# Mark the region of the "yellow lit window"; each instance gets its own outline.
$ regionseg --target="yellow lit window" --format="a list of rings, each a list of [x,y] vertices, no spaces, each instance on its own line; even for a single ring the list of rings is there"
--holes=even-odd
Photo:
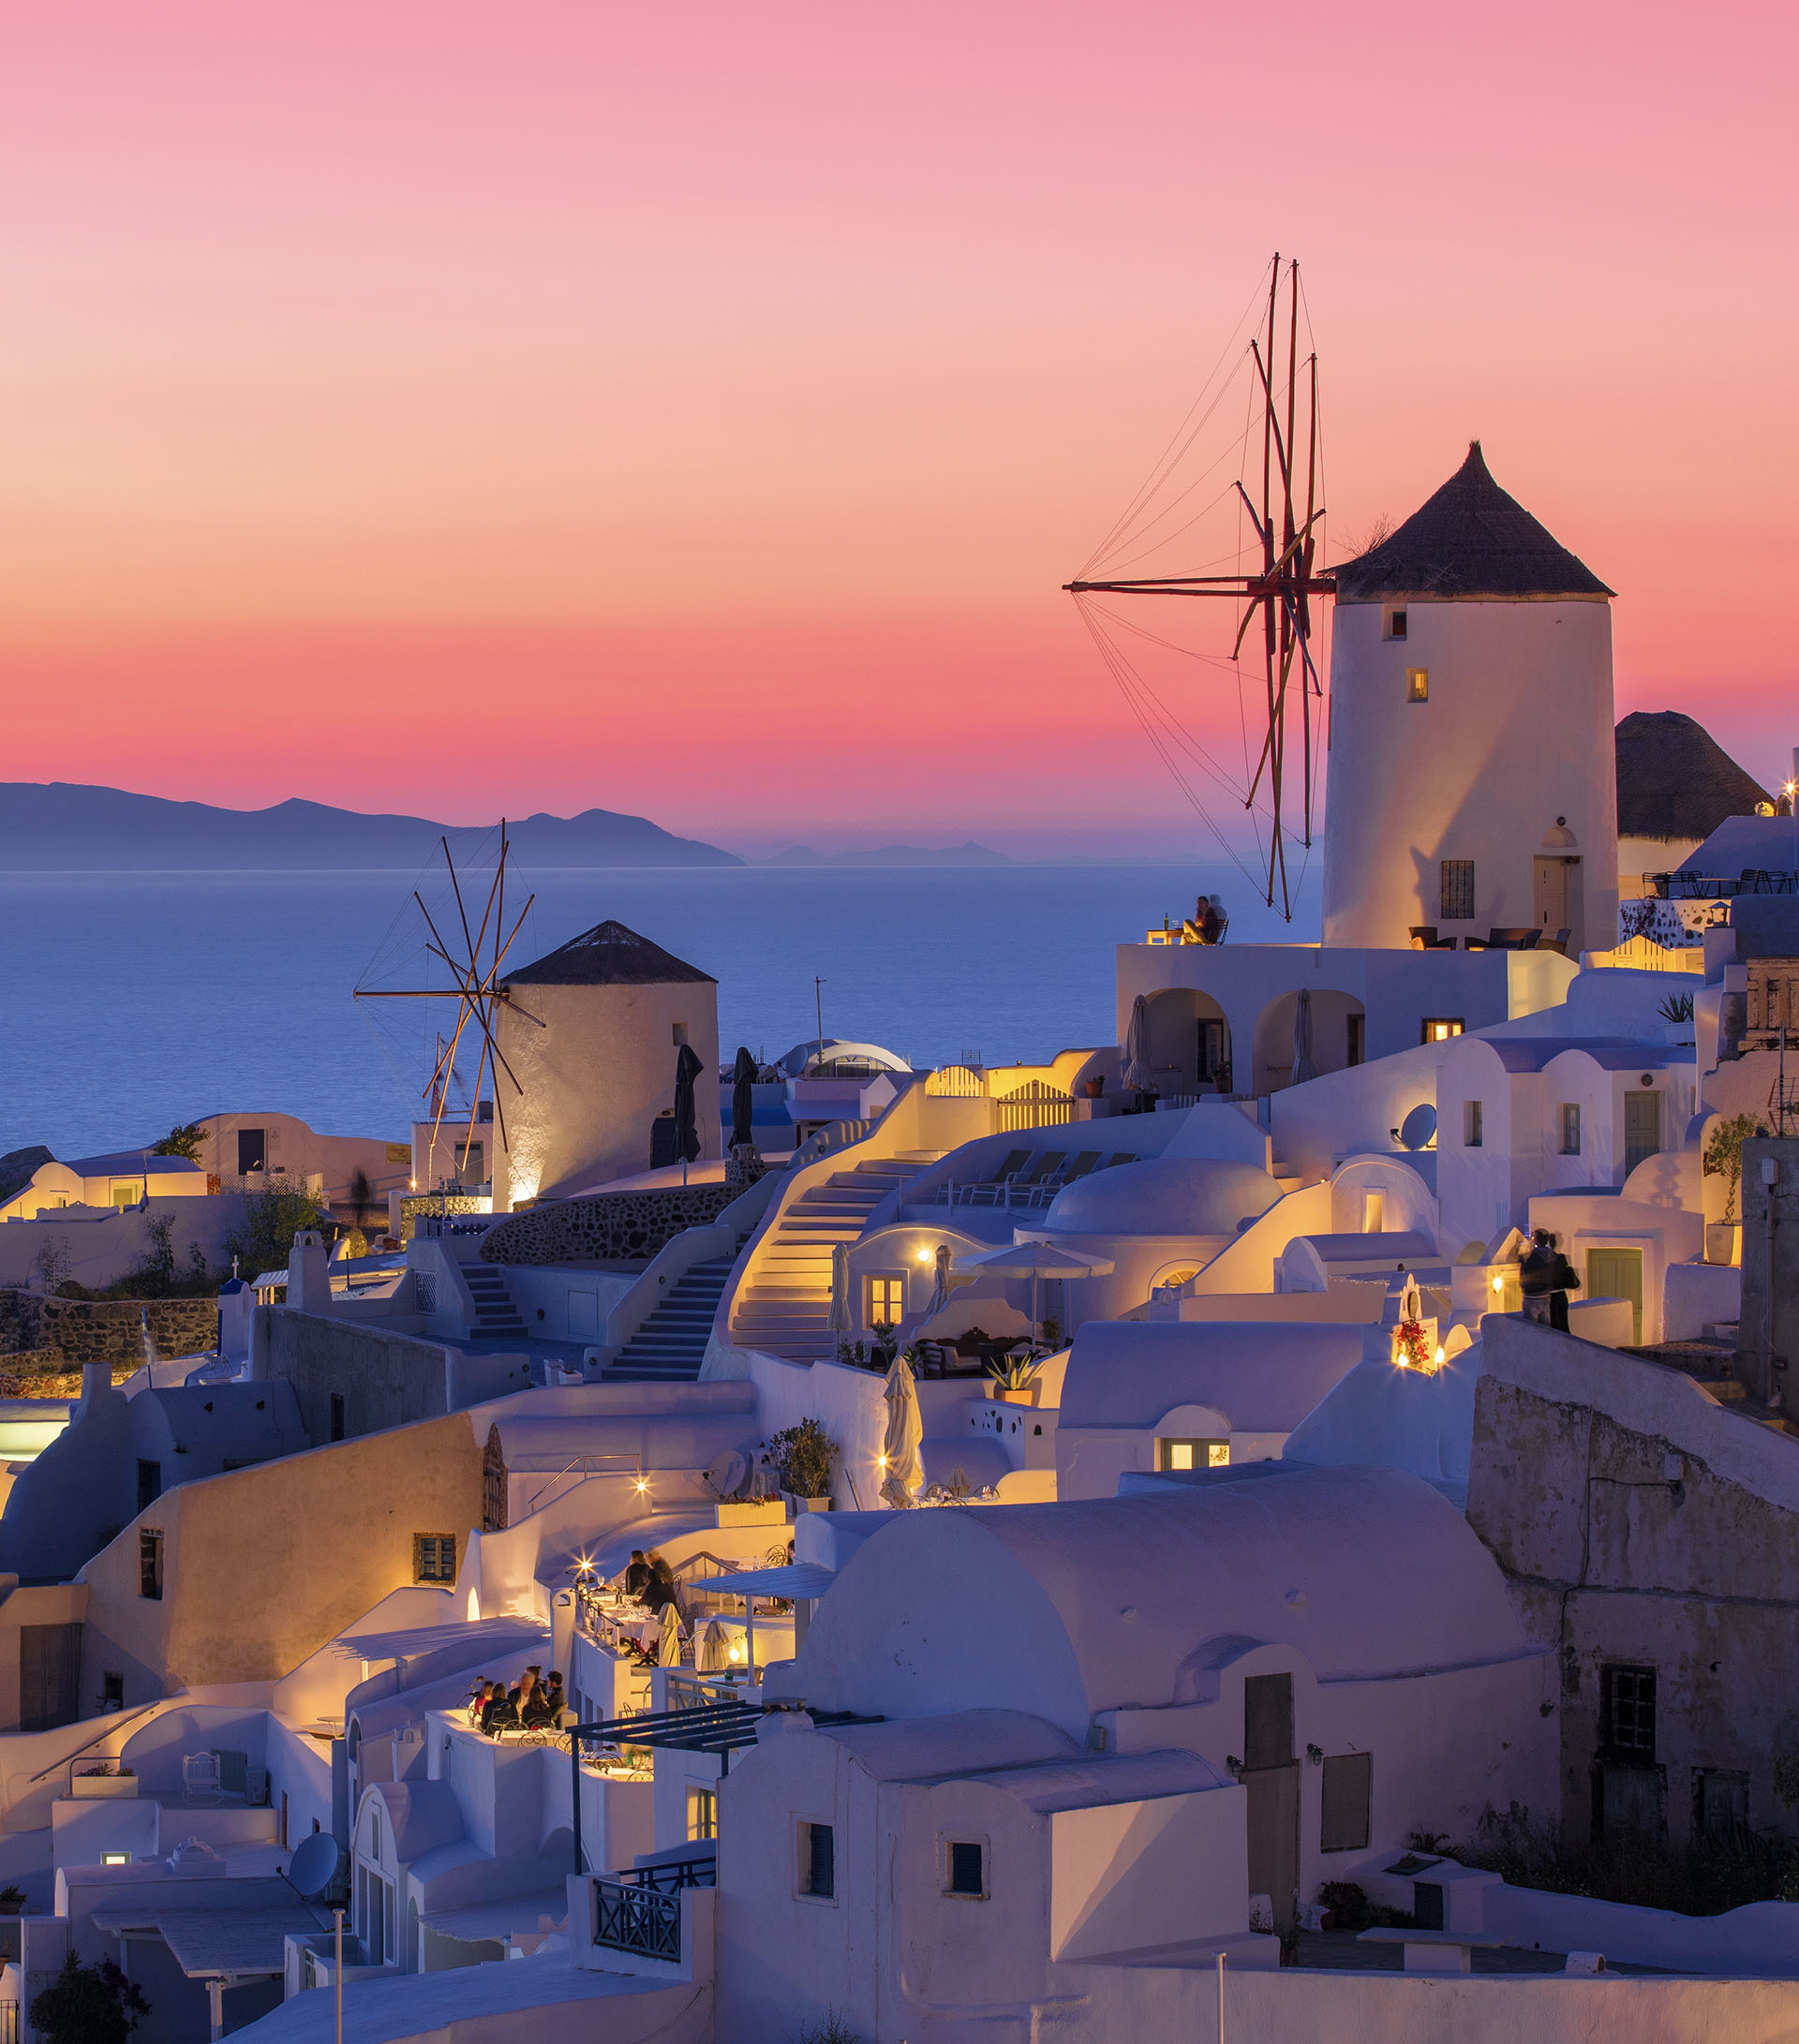
[[[904,1319],[904,1280],[900,1277],[876,1277],[869,1280],[869,1293],[867,1325],[870,1327],[883,1325],[898,1326]]]
[[[707,1841],[717,1839],[716,1791],[691,1785],[686,1790],[686,1807],[687,1814],[686,1834],[688,1841]]]
[[[1425,1044],[1444,1042],[1463,1034],[1464,1029],[1464,1018],[1425,1017],[1421,1026],[1421,1042]]]
[[[1222,1441],[1162,1438],[1157,1441],[1157,1469],[1166,1472],[1184,1472],[1203,1468],[1227,1467],[1230,1459],[1229,1444]]]
[[[1414,668],[1407,671],[1407,700],[1412,703],[1422,703],[1428,701],[1429,684],[1428,669]]]

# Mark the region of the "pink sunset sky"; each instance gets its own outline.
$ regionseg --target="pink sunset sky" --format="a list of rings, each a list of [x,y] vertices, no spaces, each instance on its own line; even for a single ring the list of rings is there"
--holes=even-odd
[[[0,35],[0,652],[7,778],[86,780],[250,807],[293,795],[464,821],[603,805],[734,846],[977,837],[1022,853],[1195,851],[1195,820],[1127,713],[1060,584],[1083,563],[1196,395],[1274,248],[1300,256],[1323,370],[1334,545],[1416,508],[1480,437],[1494,475],[1616,589],[1617,707],[1689,710],[1765,782],[1799,738],[1799,685],[1785,614],[1795,520],[1794,9],[1789,7],[1416,6],[689,6],[130,2],[7,10]],[[1224,716],[1197,669],[1191,714]]]

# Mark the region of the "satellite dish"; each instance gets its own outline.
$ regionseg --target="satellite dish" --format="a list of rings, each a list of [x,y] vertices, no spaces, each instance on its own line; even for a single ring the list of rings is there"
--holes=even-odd
[[[315,1900],[332,1887],[337,1876],[342,1860],[341,1849],[333,1834],[320,1831],[308,1835],[292,1854],[288,1872],[288,1880],[305,1899]]]
[[[1400,1130],[1400,1142],[1409,1151],[1418,1152],[1427,1148],[1437,1133],[1437,1115],[1434,1104],[1420,1103],[1411,1109],[1405,1118]]]
[[[738,1451],[729,1450],[718,1458],[706,1472],[706,1481],[720,1499],[733,1499],[741,1489],[749,1473],[745,1457]]]

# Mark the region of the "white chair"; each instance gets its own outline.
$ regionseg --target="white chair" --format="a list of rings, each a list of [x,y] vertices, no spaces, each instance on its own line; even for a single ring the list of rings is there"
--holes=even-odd
[[[182,1762],[184,1803],[215,1803],[219,1800],[220,1775],[217,1755],[208,1751],[185,1755]]]

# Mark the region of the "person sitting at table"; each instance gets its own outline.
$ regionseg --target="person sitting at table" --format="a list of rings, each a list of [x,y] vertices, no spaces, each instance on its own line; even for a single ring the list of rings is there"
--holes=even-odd
[[[653,1571],[642,1549],[633,1549],[622,1581],[623,1594],[630,1600],[640,1600]]]
[[[652,1613],[659,1615],[667,1604],[678,1602],[677,1586],[671,1567],[660,1550],[652,1549],[647,1558],[651,1575],[642,1595],[642,1601]]]
[[[483,1680],[476,1687],[472,1694],[468,1707],[468,1715],[471,1723],[479,1723],[496,1685],[491,1680]]]
[[[546,1703],[551,1714],[551,1723],[558,1723],[564,1711],[568,1708],[562,1671],[551,1670],[545,1694]]]
[[[480,1720],[480,1728],[483,1734],[497,1737],[502,1729],[518,1722],[516,1707],[508,1692],[496,1681],[483,1706]]]
[[[554,1714],[549,1706],[546,1691],[541,1680],[532,1674],[519,1705],[519,1721],[526,1729],[538,1728],[554,1723]]]

